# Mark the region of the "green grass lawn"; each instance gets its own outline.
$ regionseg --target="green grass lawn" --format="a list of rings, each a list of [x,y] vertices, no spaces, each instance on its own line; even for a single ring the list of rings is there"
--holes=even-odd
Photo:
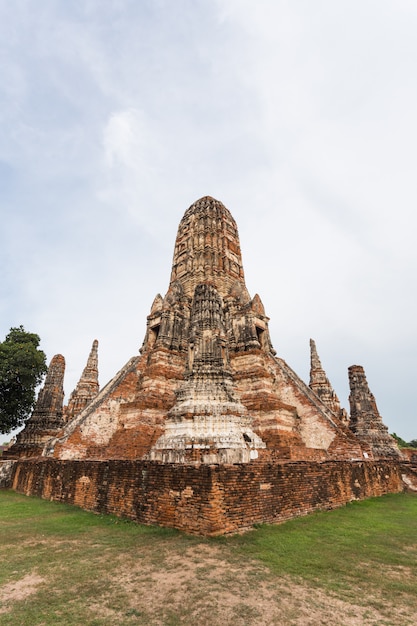
[[[305,517],[292,520],[278,526],[266,525],[244,536],[232,539],[244,553],[261,560],[277,573],[285,572],[326,588],[337,590],[355,587],[365,581],[368,585],[373,584],[385,593],[397,593],[416,594],[417,554],[417,496],[404,494],[390,494],[383,497],[350,503],[346,507],[329,512],[321,512]],[[399,572],[403,569],[412,568],[413,577],[409,579],[405,576],[390,578],[385,575],[388,568]]]
[[[338,510],[313,514],[275,526],[263,525],[245,534],[208,539],[189,536],[173,530],[142,526],[110,516],[95,515],[70,506],[23,496],[10,491],[0,491],[0,625],[22,626],[131,624],[205,624],[213,626],[220,624],[414,624],[417,619],[417,496],[409,494],[398,494],[352,503]],[[339,606],[337,614],[331,609]]]

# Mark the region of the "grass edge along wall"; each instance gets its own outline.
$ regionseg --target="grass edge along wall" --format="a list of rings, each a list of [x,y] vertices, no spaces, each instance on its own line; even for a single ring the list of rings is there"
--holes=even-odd
[[[11,486],[17,492],[72,504],[99,513],[110,513],[146,524],[153,524],[176,528],[189,533],[204,535],[216,535],[230,533],[249,528],[258,523],[283,521],[299,515],[305,515],[315,510],[337,508],[353,500],[403,491],[402,472],[407,471],[407,465],[389,460],[358,462],[341,461],[278,463],[255,462],[251,464],[221,465],[171,465],[153,461],[94,460],[82,461],[47,459],[19,460],[12,465]]]

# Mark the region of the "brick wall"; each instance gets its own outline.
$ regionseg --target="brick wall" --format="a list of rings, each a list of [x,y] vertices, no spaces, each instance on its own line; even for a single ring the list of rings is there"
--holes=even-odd
[[[281,521],[319,509],[329,509],[341,506],[349,501],[403,490],[400,465],[396,461],[336,462],[293,462],[281,463],[255,462],[250,464],[201,466],[163,464],[158,462],[121,460],[83,461],[48,459],[16,461],[13,471],[13,489],[22,493],[74,504],[88,510],[103,513],[111,513],[145,523],[178,528],[187,532],[208,535],[223,534],[251,527],[255,523]]]
[[[13,468],[15,461],[13,460],[4,460],[0,459],[0,489],[6,489],[12,487],[12,482]]]

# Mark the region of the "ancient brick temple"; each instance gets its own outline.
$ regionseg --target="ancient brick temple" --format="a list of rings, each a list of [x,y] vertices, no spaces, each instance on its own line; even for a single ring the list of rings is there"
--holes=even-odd
[[[61,432],[67,422],[80,413],[93,399],[99,392],[98,375],[98,341],[95,339],[86,366],[76,387],[70,397],[68,405],[64,407],[64,386],[65,360],[63,356],[59,354],[53,357],[49,366],[44,385],[40,392],[33,412],[24,429],[17,435],[16,442],[10,450],[8,456],[19,457],[32,457],[42,455],[46,444]]]
[[[100,392],[98,386],[97,341],[93,345],[87,365],[67,407],[63,406],[62,382],[65,363],[62,356],[55,356],[33,415],[8,456],[20,459],[13,470],[13,486],[21,491],[73,502],[90,509],[111,511],[149,523],[157,523],[209,534],[233,531],[260,521],[274,521],[322,507],[338,506],[348,500],[402,489],[400,452],[383,423],[361,367],[349,368],[351,417],[342,407],[320,362],[315,343],[311,340],[311,368],[309,385],[305,384],[272,347],[265,310],[259,295],[251,296],[246,288],[237,228],[233,217],[221,202],[207,196],[194,203],[183,215],[176,238],[170,283],[166,296],[157,295],[152,304],[140,353],[132,358]]]
[[[26,424],[24,430],[19,433],[17,437],[16,442],[9,451],[9,456],[21,457],[29,457],[42,455],[45,444],[64,427],[65,423],[63,415],[64,411],[63,403],[64,399],[64,386],[65,360],[63,356],[59,354],[53,357],[50,363],[43,388],[40,390],[35,407],[30,419]]]

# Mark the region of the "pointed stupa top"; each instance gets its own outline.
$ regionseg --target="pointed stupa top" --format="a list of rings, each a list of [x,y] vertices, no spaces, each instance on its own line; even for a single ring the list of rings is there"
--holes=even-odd
[[[196,286],[204,281],[214,283],[221,296],[228,295],[238,282],[245,288],[243,267],[238,232],[236,223],[228,209],[219,201],[209,196],[205,196],[191,205],[185,213],[179,225],[175,246],[170,284],[179,282],[187,296],[192,297]]]
[[[349,399],[351,416],[350,419],[350,428],[362,443],[368,446],[371,452],[375,458],[398,457],[400,454],[394,438],[389,435],[388,429],[383,422],[377,407],[374,395],[370,391],[363,366],[353,365],[348,368],[350,392]]]
[[[66,413],[67,422],[80,413],[85,407],[99,392],[98,373],[98,341],[94,339],[92,346],[87,362],[80,379],[70,397]]]
[[[57,354],[51,360],[47,373],[44,384],[40,391],[32,414],[26,424],[24,429],[18,434],[16,442],[9,450],[11,457],[15,456],[17,457],[34,456],[40,455],[46,442],[60,430],[64,426],[63,411],[64,390],[63,385],[65,369],[65,360],[62,354]]]
[[[331,411],[343,419],[345,418],[345,412],[341,409],[340,402],[323,368],[317,352],[315,341],[310,338],[310,360],[311,364],[310,373],[310,381],[309,386],[312,390]]]
[[[318,355],[316,345],[314,340],[310,338],[310,361],[311,365],[310,374],[310,386],[315,383],[323,381],[323,374],[327,382],[327,380]]]
[[[48,415],[53,420],[62,418],[63,407],[64,391],[63,387],[65,368],[65,359],[63,355],[57,353],[51,360],[45,380],[44,387],[40,390],[36,405],[31,419],[37,418],[35,417]]]

